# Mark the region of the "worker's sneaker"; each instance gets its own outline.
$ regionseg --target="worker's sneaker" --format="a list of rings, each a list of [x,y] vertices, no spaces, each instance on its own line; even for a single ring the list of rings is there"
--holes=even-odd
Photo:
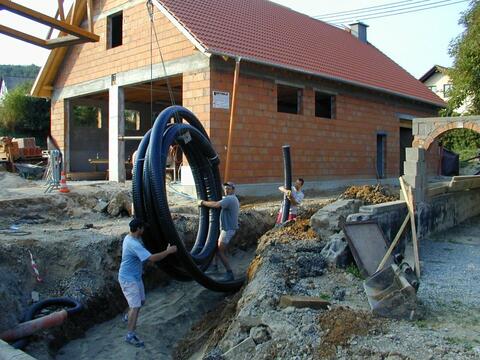
[[[234,280],[234,276],[232,271],[230,269],[229,272],[228,270],[224,276],[223,281],[232,281]]]
[[[144,342],[139,339],[135,333],[128,333],[125,338],[125,341],[128,343],[137,347],[142,347],[144,346]]]

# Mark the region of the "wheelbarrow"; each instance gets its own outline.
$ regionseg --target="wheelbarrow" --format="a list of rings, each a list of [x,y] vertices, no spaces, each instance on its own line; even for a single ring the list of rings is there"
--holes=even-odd
[[[17,170],[20,176],[26,179],[32,179],[34,180],[41,179],[44,173],[45,169],[45,167],[36,165],[28,164],[23,164],[15,163],[15,167]]]

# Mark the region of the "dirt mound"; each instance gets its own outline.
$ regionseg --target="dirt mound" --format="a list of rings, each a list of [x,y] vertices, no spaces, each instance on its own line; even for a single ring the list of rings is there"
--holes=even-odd
[[[393,193],[390,189],[377,184],[377,185],[352,186],[346,189],[340,198],[347,199],[356,199],[363,200],[367,204],[378,204],[393,201],[399,200],[399,196]]]
[[[296,221],[288,223],[283,227],[279,229],[276,233],[279,237],[288,236],[301,240],[316,239],[317,235],[314,230],[310,226],[309,219],[305,219],[297,219]]]
[[[380,330],[380,321],[373,318],[369,312],[361,311],[354,311],[353,309],[344,307],[338,307],[319,316],[319,325],[326,333],[322,338],[322,342],[318,349],[318,355],[322,358],[334,358],[336,353],[336,347],[347,345],[348,341],[354,336],[366,336],[371,330]]]

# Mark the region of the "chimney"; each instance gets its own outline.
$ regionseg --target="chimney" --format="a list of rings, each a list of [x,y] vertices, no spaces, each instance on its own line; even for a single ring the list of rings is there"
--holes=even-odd
[[[367,43],[367,27],[369,26],[361,22],[357,22],[349,25],[351,29],[351,33],[355,36],[361,41],[365,43]]]

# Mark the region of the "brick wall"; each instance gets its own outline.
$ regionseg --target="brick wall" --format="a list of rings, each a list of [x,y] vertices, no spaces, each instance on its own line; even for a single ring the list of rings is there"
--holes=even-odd
[[[123,10],[123,45],[107,50],[107,17],[103,16],[94,22],[94,32],[101,37],[98,43],[87,43],[71,47],[67,54],[55,81],[55,88],[67,86],[99,78],[105,76],[150,65],[150,22],[144,2]],[[191,55],[196,51],[192,43],[176,29],[174,25],[155,8],[155,28],[165,61],[176,59]],[[96,16],[123,4],[128,4],[127,0],[107,1],[97,3],[94,14]],[[153,64],[160,63],[160,56],[156,42],[153,36]]]
[[[64,121],[64,116],[65,108],[63,99],[55,101],[52,101],[51,106],[51,133],[52,137],[56,140],[62,151],[66,150],[65,149],[65,143],[66,125]]]
[[[303,92],[303,111],[301,115],[277,112],[277,87],[274,80],[241,74],[241,70],[240,74],[232,153],[231,180],[241,183],[250,183],[280,181],[283,175],[283,164],[281,146],[285,144],[291,144],[294,177],[303,177],[308,180],[370,178],[375,178],[376,144],[377,132],[387,133],[386,177],[397,177],[399,166],[399,123],[398,113],[416,116],[432,116],[436,111],[414,106],[405,101],[389,99],[381,95],[365,97],[365,91],[357,90],[358,95],[350,90],[344,92],[341,85],[336,100],[336,119],[328,119],[315,117],[314,87],[306,86]],[[210,134],[222,161],[221,170],[223,175],[229,124],[229,110],[212,109],[210,120]],[[232,92],[233,80],[233,68],[231,71],[213,70],[211,76],[212,89]],[[308,79],[296,76],[294,80],[298,83]],[[315,88],[322,88],[321,82]],[[328,83],[330,89],[333,83]]]

